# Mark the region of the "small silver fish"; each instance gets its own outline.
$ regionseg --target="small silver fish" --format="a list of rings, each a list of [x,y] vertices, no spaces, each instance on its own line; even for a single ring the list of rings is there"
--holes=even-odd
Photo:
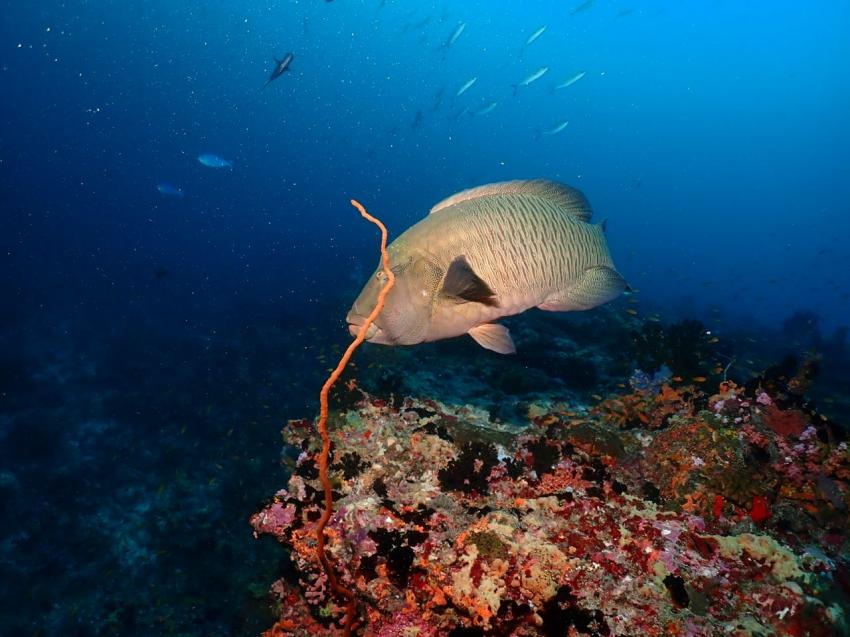
[[[569,123],[567,119],[552,128],[543,132],[543,134],[550,135],[555,135],[561,132],[566,128]]]
[[[546,25],[543,25],[530,35],[523,46],[526,47],[530,45],[534,42],[546,31],[547,27]]]
[[[491,113],[498,105],[498,101],[494,101],[492,102],[476,112],[475,115],[485,115]]]
[[[467,26],[465,22],[460,22],[452,33],[443,48],[447,48],[453,45],[459,38]]]
[[[184,197],[184,191],[180,188],[173,185],[167,182],[159,182],[156,187],[158,192],[166,196],[176,197],[180,198]]]
[[[534,82],[548,72],[548,67],[541,67],[532,73],[524,79],[518,84],[521,86],[527,86]]]
[[[226,168],[233,168],[233,162],[214,154],[205,153],[198,156],[198,161],[204,166],[217,169]]]
[[[478,80],[477,76],[473,77],[467,81],[460,87],[456,93],[456,97],[458,97],[464,93]]]
[[[580,80],[586,75],[586,71],[581,71],[570,78],[564,82],[554,87],[556,90],[566,88],[574,84]]]

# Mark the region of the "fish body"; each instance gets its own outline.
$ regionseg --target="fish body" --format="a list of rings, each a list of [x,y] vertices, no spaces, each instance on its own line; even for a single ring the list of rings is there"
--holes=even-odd
[[[537,40],[546,31],[547,27],[546,25],[543,25],[530,35],[526,41],[523,47],[527,47]]]
[[[184,197],[184,193],[182,189],[171,184],[167,182],[159,182],[156,187],[158,192],[166,196],[175,197],[181,198]]]
[[[435,95],[434,101],[430,111],[434,112],[438,110],[442,104],[445,91],[445,87],[440,87]]]
[[[595,4],[595,0],[586,0],[578,5],[571,11],[570,15],[575,15],[583,12],[588,10]]]
[[[405,231],[389,246],[389,260],[397,281],[387,296],[384,308],[365,336],[374,344],[407,345],[468,334],[484,347],[503,354],[516,351],[508,330],[494,321],[535,307],[550,311],[587,310],[615,298],[628,287],[613,265],[601,225],[590,224],[591,209],[582,192],[549,180],[499,182],[460,192],[435,205],[429,215]],[[355,335],[376,303],[377,294],[386,282],[382,268],[377,269],[364,287],[347,316],[350,332]]]
[[[205,153],[198,156],[198,161],[204,166],[216,169],[229,168],[233,168],[233,162],[214,154],[209,154]]]
[[[529,75],[519,83],[520,86],[527,86],[534,82],[540,78],[548,72],[548,67],[541,67]]]
[[[475,115],[485,115],[491,113],[498,105],[498,101],[493,101],[487,105],[476,112]]]
[[[465,22],[460,22],[450,36],[446,42],[443,48],[447,48],[452,46],[459,38],[467,26]]]
[[[477,76],[472,78],[467,81],[460,87],[456,93],[456,97],[458,97],[464,93],[473,85],[474,85],[478,78]]]
[[[468,106],[465,106],[464,108],[459,111],[453,116],[453,120],[456,121],[460,120],[463,117],[469,114],[471,114]]]
[[[555,135],[561,132],[568,126],[569,122],[568,120],[564,120],[552,128],[548,130],[544,131],[544,134],[549,135]]]
[[[275,59],[276,65],[264,86],[264,88],[273,81],[277,79],[288,70],[294,58],[294,53],[289,52],[280,60]]]
[[[564,82],[556,86],[555,89],[561,89],[566,88],[574,84],[580,80],[586,75],[586,71],[581,71]]]
[[[421,125],[423,118],[423,114],[420,108],[416,113],[414,118],[411,124],[411,129],[417,129]]]

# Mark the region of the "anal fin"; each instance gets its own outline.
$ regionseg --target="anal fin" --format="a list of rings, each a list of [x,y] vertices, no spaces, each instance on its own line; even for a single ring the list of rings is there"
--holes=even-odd
[[[615,299],[628,287],[622,276],[612,268],[605,266],[598,266],[586,269],[578,282],[567,290],[547,298],[538,308],[547,311],[576,311],[587,310]]]
[[[501,325],[493,323],[483,324],[471,329],[468,333],[477,343],[486,349],[502,354],[512,354],[516,353],[516,348],[511,337],[508,329]]]

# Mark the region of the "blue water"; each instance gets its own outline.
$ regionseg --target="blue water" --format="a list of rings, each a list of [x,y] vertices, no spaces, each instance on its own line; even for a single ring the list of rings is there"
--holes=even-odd
[[[640,314],[659,314],[666,322],[695,316],[717,332],[772,333],[797,311],[809,311],[826,338],[845,323],[850,304],[849,197],[850,193],[850,6],[843,2],[671,3],[647,0],[599,0],[572,16],[577,2],[406,2],[401,0],[268,2],[136,0],[47,1],[5,4],[0,21],[0,316],[6,369],[0,386],[4,458],[19,484],[2,501],[6,534],[23,533],[27,549],[13,545],[24,566],[6,573],[17,588],[15,634],[28,634],[51,607],[47,629],[93,620],[103,599],[49,588],[45,579],[92,562],[98,543],[71,509],[62,514],[86,541],[68,547],[57,530],[26,533],[24,520],[52,515],[51,490],[59,488],[78,510],[99,511],[97,493],[109,484],[118,498],[149,497],[181,479],[228,484],[228,509],[212,504],[230,538],[188,557],[151,558],[128,579],[136,587],[202,561],[222,563],[222,544],[239,545],[232,562],[263,561],[243,521],[280,482],[277,429],[286,418],[310,415],[327,362],[316,360],[327,348],[348,342],[343,314],[377,260],[376,233],[347,202],[356,197],[397,234],[422,217],[431,205],[462,188],[507,179],[547,177],[578,187],[589,196],[597,221],[607,217],[610,248],[618,268],[634,289]],[[163,598],[178,625],[228,625],[232,635],[265,624],[237,602],[223,619],[180,614],[207,595],[189,575]],[[96,590],[122,569],[105,558],[102,573],[87,573],[82,590]],[[296,55],[289,71],[263,89],[274,63],[290,50]],[[193,522],[169,518],[187,489],[159,512],[175,533]],[[196,160],[208,152],[233,162],[233,169],[213,170]],[[43,572],[45,547],[61,547],[66,559]],[[27,441],[34,426],[44,439],[23,455],[9,440]],[[90,431],[93,420],[118,437],[115,449]],[[549,71],[531,85],[511,88],[541,66]],[[552,89],[581,70],[588,74],[568,89]],[[542,24],[547,31],[521,53],[523,41]],[[467,25],[454,45],[443,46],[461,21]],[[157,184],[170,184],[184,196],[158,192]],[[570,124],[557,135],[542,134],[566,119]],[[85,457],[99,468],[83,481]],[[479,79],[459,98],[454,94],[472,76]],[[238,598],[248,575],[226,591]],[[472,115],[494,101],[499,105],[486,115]]]

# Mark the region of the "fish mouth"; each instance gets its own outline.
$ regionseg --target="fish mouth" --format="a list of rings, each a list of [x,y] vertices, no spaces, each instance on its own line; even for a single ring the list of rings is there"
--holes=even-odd
[[[349,314],[346,319],[347,320],[350,334],[354,337],[358,336],[366,320],[365,317],[359,316],[360,315]],[[380,329],[374,322],[369,325],[364,338],[368,341],[372,339],[379,333]]]

